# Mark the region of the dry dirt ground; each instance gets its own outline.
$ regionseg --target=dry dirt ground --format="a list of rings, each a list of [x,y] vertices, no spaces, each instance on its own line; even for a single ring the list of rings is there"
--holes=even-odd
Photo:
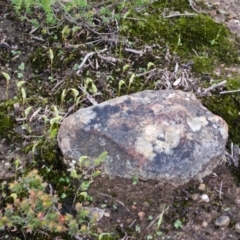
[[[202,182],[192,182],[176,189],[172,189],[171,186],[163,185],[156,181],[147,181],[127,180],[118,178],[112,179],[103,176],[94,181],[89,192],[93,199],[92,206],[97,207],[104,208],[107,214],[99,222],[97,231],[113,233],[114,239],[122,239],[126,240],[134,239],[138,240],[149,239],[215,240],[240,239],[240,170],[223,161],[210,176],[204,178]],[[11,71],[20,71],[18,67],[27,57],[29,52],[37,49],[42,40],[31,39],[26,36],[29,31],[30,26],[26,23],[19,23],[14,15],[10,13],[9,7],[7,2],[0,0],[0,29],[3,29],[8,35],[7,43],[16,44],[23,54],[19,55],[22,59],[16,58],[12,58],[10,64]],[[209,5],[209,13],[219,21],[223,21],[229,24],[229,21],[234,19],[240,21],[240,7],[239,0],[221,0],[217,1],[211,0],[206,0]],[[22,147],[12,140],[6,144],[4,141],[0,143],[1,148],[0,150],[1,156],[6,155],[13,150],[18,153],[16,149]],[[4,56],[9,54],[7,45],[1,45],[0,51],[5,53],[0,55],[0,63],[5,66],[6,60]],[[225,216],[229,217],[229,223],[220,222],[218,227],[215,221],[221,216]],[[16,92],[16,88],[14,84],[10,84],[9,89],[9,98],[13,97]],[[5,81],[0,88],[1,100],[5,100]],[[26,66],[24,75],[30,77],[28,66]],[[157,227],[161,212],[163,217],[161,225]],[[7,14],[8,18],[2,18],[3,14]],[[48,91],[45,96],[52,95]],[[3,234],[0,239],[5,239]]]

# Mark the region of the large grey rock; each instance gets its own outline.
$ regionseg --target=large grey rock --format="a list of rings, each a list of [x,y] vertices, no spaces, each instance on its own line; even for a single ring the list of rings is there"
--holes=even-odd
[[[161,91],[145,91],[113,99],[88,108],[81,109],[63,121],[58,134],[58,142],[63,154],[64,154],[66,163],[71,166],[71,160],[78,160],[80,156],[85,155],[95,158],[104,151],[108,151],[109,156],[107,160],[103,165],[103,169],[105,173],[111,176],[118,176],[129,178],[135,176],[141,179],[155,179],[168,181],[177,186],[187,182],[192,179],[201,179],[202,177],[211,173],[218,163],[225,150],[225,146],[228,136],[228,127],[224,120],[208,111],[193,94],[180,91],[168,90]]]

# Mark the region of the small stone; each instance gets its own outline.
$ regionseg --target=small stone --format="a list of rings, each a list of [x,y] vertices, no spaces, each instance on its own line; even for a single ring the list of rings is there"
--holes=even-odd
[[[200,195],[198,194],[193,194],[192,197],[193,201],[196,201],[200,199]]]
[[[110,214],[107,212],[105,212],[104,215],[106,217],[110,217]]]
[[[221,4],[219,3],[221,2],[215,2],[214,4],[213,2],[213,7],[214,9],[219,8]]]
[[[204,191],[206,186],[204,185],[206,184],[201,183],[198,188],[200,191]]]
[[[210,200],[207,194],[204,194],[200,197],[201,201],[205,202],[209,202]]]
[[[145,212],[138,212],[138,216],[141,221],[142,221],[145,215]]]
[[[132,209],[135,210],[138,208],[134,205],[132,205]]]
[[[238,197],[235,201],[236,204],[239,205],[240,205],[240,199]]]
[[[225,215],[221,216],[215,220],[215,226],[223,227],[228,226],[230,222],[230,218],[227,216],[223,216]]]
[[[202,225],[203,227],[207,227],[208,225],[209,224],[205,221],[203,221]]]
[[[150,206],[151,205],[147,202],[143,202],[143,207],[144,209],[148,209]]]
[[[238,223],[240,222],[236,223],[235,227],[235,231],[239,233],[240,233],[240,223]]]

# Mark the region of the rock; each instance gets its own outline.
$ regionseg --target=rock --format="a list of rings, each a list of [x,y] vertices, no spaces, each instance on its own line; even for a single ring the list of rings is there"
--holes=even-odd
[[[142,212],[138,212],[138,216],[140,221],[142,221],[144,218],[146,214],[147,213],[140,211]]]
[[[102,166],[104,172],[111,177],[116,176],[127,178],[137,177],[139,179],[156,179],[170,182],[175,186],[183,184],[192,179],[197,179],[201,180],[204,176],[210,174],[217,165],[221,157],[225,151],[225,146],[228,136],[228,127],[223,119],[213,114],[204,107],[194,94],[181,91],[167,90],[148,90],[130,95],[119,97],[88,108],[83,108],[65,119],[63,121],[58,134],[58,143],[65,158],[65,163],[69,166],[83,155],[87,155],[93,158],[98,157],[103,151],[107,151],[109,156]]]
[[[231,19],[227,24],[227,26],[230,30],[232,32],[238,35],[239,38],[240,36],[240,21],[235,19]]]
[[[202,227],[204,227],[204,228],[208,226],[208,222],[204,221],[203,220]]]
[[[228,226],[230,222],[230,218],[227,216],[221,216],[215,220],[215,226],[224,227],[224,226]]]
[[[203,202],[209,202],[210,200],[207,194],[203,194],[202,196],[201,194],[200,200]]]
[[[206,186],[204,185],[206,184],[201,183],[198,188],[200,191],[205,191]]]
[[[240,233],[240,223],[238,221],[235,226],[235,231],[239,233]]]

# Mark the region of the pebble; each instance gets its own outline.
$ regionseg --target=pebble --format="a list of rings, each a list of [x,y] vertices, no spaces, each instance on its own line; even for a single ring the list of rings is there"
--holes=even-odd
[[[235,231],[239,233],[240,233],[240,223],[238,223],[240,222],[236,223],[235,227]]]
[[[206,187],[207,186],[203,183],[201,183],[198,188],[200,191],[204,191]]]
[[[140,219],[142,221],[145,215],[145,212],[138,212],[139,221]]]
[[[210,200],[207,194],[205,194],[201,195],[201,199],[200,197],[201,201],[205,202],[209,202]]]
[[[150,206],[150,204],[149,203],[145,201],[144,203],[143,201],[143,207],[144,209],[148,209]]]
[[[205,221],[203,221],[202,225],[203,227],[207,227],[208,225],[209,224]]]
[[[228,226],[230,222],[230,218],[227,216],[223,216],[225,215],[221,216],[220,217],[216,219],[214,223],[215,223],[215,226],[224,227],[224,226]]]
[[[196,201],[200,199],[200,195],[198,194],[193,194],[192,197],[193,201]]]

